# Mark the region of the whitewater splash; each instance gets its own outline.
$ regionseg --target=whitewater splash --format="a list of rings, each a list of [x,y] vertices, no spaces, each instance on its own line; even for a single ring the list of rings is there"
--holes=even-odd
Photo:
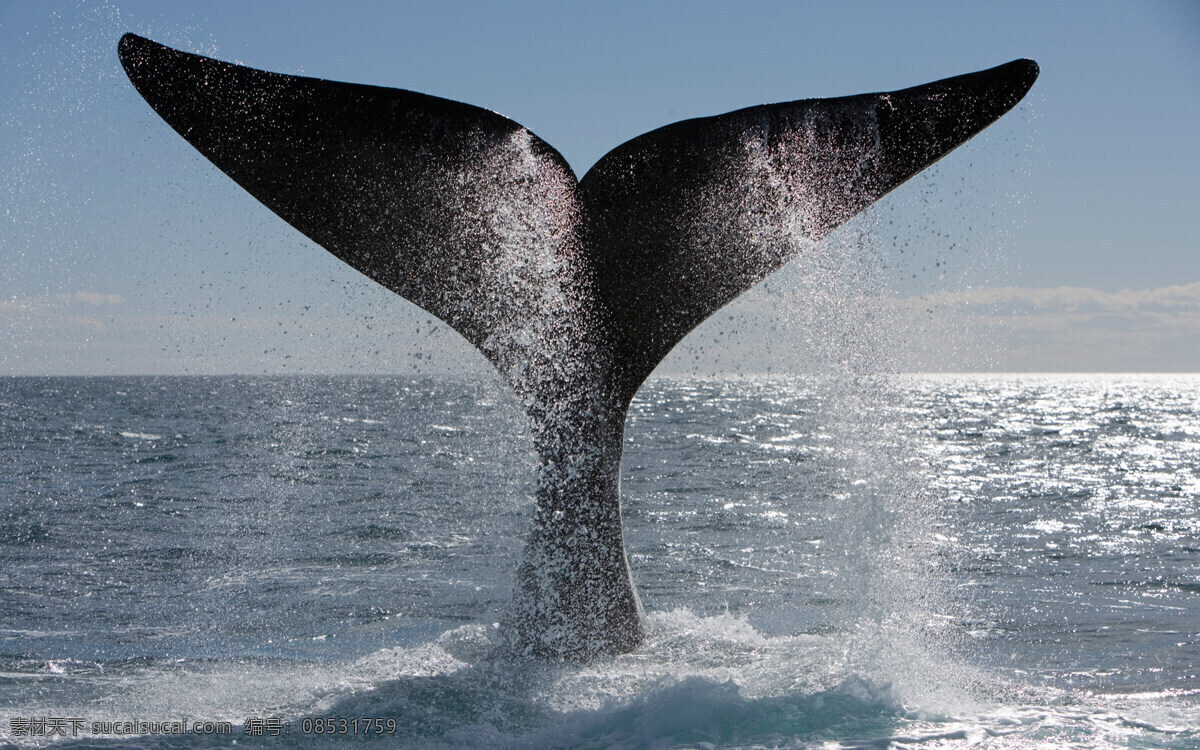
[[[1182,748],[1197,734],[1196,723],[1187,718],[1189,695],[1170,693],[1079,698],[1061,690],[995,685],[992,695],[969,696],[952,690],[922,696],[904,695],[878,667],[848,668],[844,644],[838,635],[765,636],[735,616],[698,617],[686,609],[649,615],[645,643],[637,652],[583,668],[494,659],[495,634],[483,625],[461,626],[422,646],[385,648],[347,664],[297,664],[261,660],[146,668],[112,679],[76,663],[55,664],[56,673],[93,686],[90,707],[60,701],[42,709],[36,704],[25,710],[84,717],[96,717],[95,704],[106,705],[104,721],[88,718],[83,728],[166,717],[217,730],[178,733],[139,733],[138,748],[210,747],[236,739],[239,746],[316,748],[368,739],[389,746],[436,748],[720,747],[841,748],[903,746],[1068,747],[1124,747],[1142,740]],[[97,736],[85,741],[87,747],[126,747],[127,739]],[[355,733],[337,729],[340,716],[360,719]],[[907,670],[951,666],[927,657]],[[29,740],[0,730],[0,738],[26,745]],[[60,747],[74,747],[79,741],[60,737]],[[275,728],[255,735],[258,726]],[[363,717],[388,717],[367,723]]]

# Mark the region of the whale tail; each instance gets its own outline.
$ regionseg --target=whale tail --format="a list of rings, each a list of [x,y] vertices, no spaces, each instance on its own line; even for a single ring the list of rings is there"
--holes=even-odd
[[[619,145],[578,181],[563,156],[532,132],[494,112],[414,92],[264,72],[171,49],[129,33],[119,43],[120,60],[135,87],[157,113],[204,156],[289,224],[359,271],[446,322],[483,353],[512,386],[526,408],[541,461],[536,516],[517,584],[516,647],[565,659],[633,649],[642,637],[640,609],[624,552],[620,520],[619,473],[626,408],[640,384],[677,342],[704,319],[885,194],[986,127],[1018,103],[1037,77],[1037,65],[1027,60],[900,91],[765,105],[669,125]]]
[[[1015,105],[1035,81],[1038,66],[1028,59],[900,91],[764,105],[665,126],[623,144],[604,156],[579,183],[557,150],[517,123],[488,110],[416,92],[265,72],[171,49],[128,33],[119,42],[120,59],[137,90],[163,119],[215,165],[288,223],[365,275],[445,321],[483,353],[519,391],[532,388],[524,373],[548,342],[531,317],[551,316],[603,330],[601,347],[615,349],[609,383],[625,401],[685,333],[803,249],[977,133]]]

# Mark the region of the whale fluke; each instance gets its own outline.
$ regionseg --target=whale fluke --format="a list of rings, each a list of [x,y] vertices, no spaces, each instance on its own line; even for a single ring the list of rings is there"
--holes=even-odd
[[[627,399],[680,339],[710,315],[787,262],[809,242],[815,242],[986,127],[1018,103],[1036,79],[1039,67],[1030,60],[1019,60],[991,69],[894,92],[756,106],[721,115],[674,123],[638,137],[609,152],[583,178],[580,185],[601,298],[618,331],[616,341],[621,393]]]
[[[536,513],[508,624],[512,644],[521,651],[574,660],[633,649],[642,638],[641,611],[624,553],[620,522],[619,469],[626,409],[638,387],[674,345],[700,322],[870,204],[986,127],[1020,101],[1038,76],[1037,64],[1026,60],[899,91],[764,105],[668,125],[618,146],[578,181],[564,158],[544,140],[501,115],[474,106],[409,91],[272,73],[184,53],[129,33],[119,41],[120,60],[137,90],[164,120],[209,160],[284,220],[357,270],[445,321],[482,352],[515,390],[528,415],[540,462]]]

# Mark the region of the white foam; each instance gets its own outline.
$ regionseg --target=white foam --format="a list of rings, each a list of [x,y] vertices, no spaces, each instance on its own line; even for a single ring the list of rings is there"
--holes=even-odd
[[[584,667],[506,660],[494,652],[496,628],[475,624],[448,630],[432,641],[408,647],[385,648],[348,663],[306,663],[275,660],[241,660],[217,663],[163,662],[136,668],[123,674],[50,670],[55,680],[39,683],[38,704],[8,708],[12,715],[70,715],[100,721],[189,717],[233,722],[237,735],[246,717],[380,716],[397,718],[396,746],[447,747],[879,747],[898,745],[1018,747],[1044,746],[1116,748],[1142,743],[1185,748],[1200,735],[1196,706],[1200,691],[1175,690],[1108,696],[1012,686],[993,680],[994,694],[1008,697],[979,703],[970,696],[906,695],[901,681],[888,680],[887,670],[867,671],[848,667],[846,635],[763,635],[748,619],[729,613],[708,617],[679,609],[648,614],[648,641],[635,652]],[[327,738],[300,735],[295,729],[283,746],[323,746]],[[0,740],[32,747],[31,738],[9,736],[0,726]],[[923,671],[932,663],[927,655],[906,668]],[[205,746],[203,737],[184,740],[183,746]]]
[[[120,436],[128,439],[152,441],[162,440],[164,436],[156,434],[126,431],[120,431]]]

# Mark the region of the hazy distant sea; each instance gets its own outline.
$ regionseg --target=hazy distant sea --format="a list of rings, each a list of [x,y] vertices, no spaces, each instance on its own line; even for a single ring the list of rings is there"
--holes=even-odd
[[[367,739],[382,747],[1042,747],[1200,747],[1200,376],[927,376],[858,379],[686,379],[654,381],[643,388],[630,413],[623,473],[627,549],[649,619],[650,641],[635,653],[583,668],[505,661],[490,646],[509,594],[531,509],[533,455],[517,407],[498,382],[370,377],[6,378],[0,390],[0,744],[107,747],[288,747]],[[128,737],[123,722],[141,722],[143,737]]]

